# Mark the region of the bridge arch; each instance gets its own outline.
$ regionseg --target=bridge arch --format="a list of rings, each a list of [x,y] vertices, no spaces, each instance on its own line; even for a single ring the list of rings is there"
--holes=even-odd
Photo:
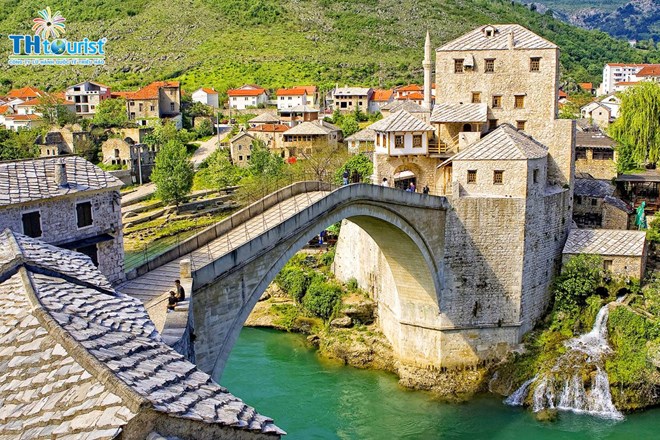
[[[197,338],[195,345],[197,363],[206,371],[213,371],[215,378],[220,376],[230,352],[247,318],[262,294],[288,261],[322,229],[345,218],[359,226],[377,243],[391,269],[397,293],[395,305],[388,305],[399,321],[434,321],[440,313],[443,274],[442,259],[446,202],[442,198],[409,193],[371,185],[351,185],[335,191],[294,216],[212,263],[194,272],[195,287],[194,321]]]

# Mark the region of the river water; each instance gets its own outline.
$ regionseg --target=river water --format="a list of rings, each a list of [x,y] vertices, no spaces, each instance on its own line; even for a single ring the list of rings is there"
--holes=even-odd
[[[557,422],[549,424],[537,422],[530,411],[504,405],[501,399],[489,396],[480,397],[463,404],[451,404],[437,401],[428,393],[407,390],[398,386],[396,376],[381,372],[360,370],[323,360],[307,345],[304,336],[270,330],[245,328],[235,346],[220,382],[231,391],[260,412],[273,418],[277,425],[288,432],[286,439],[490,439],[498,440],[545,439],[631,439],[635,440],[660,439],[660,409],[629,415],[622,421],[605,420],[586,415],[561,412]]]

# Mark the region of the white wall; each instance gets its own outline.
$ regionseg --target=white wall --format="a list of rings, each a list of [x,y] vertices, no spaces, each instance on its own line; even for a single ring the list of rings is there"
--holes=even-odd
[[[378,133],[376,137],[376,152],[388,154],[387,139],[389,137],[389,156],[414,155],[426,155],[428,151],[428,132],[399,132],[397,133]],[[395,148],[395,137],[400,135],[404,135],[404,148]],[[413,135],[422,135],[422,147],[413,147]]]

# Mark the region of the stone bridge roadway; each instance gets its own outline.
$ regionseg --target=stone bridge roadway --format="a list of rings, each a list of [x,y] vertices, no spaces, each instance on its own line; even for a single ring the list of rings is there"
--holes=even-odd
[[[445,228],[445,215],[448,205],[446,198],[405,192],[368,184],[356,184],[334,189],[328,184],[317,182],[299,182],[270,195],[184,242],[176,248],[128,273],[129,280],[120,286],[119,290],[147,302],[171,289],[173,280],[179,277],[179,262],[186,258],[192,261],[194,282],[192,312],[196,336],[195,348],[196,362],[200,368],[219,377],[231,350],[247,317],[263,292],[290,258],[322,229],[340,220],[349,219],[367,232],[378,245],[391,268],[397,294],[394,303],[386,305],[395,318],[383,328],[401,358],[436,360],[441,358],[439,335],[419,334],[436,327],[440,310]]]

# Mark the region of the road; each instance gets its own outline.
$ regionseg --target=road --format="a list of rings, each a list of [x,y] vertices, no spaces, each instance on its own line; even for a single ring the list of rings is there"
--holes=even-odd
[[[214,136],[208,140],[201,143],[199,148],[196,150],[191,158],[194,168],[197,169],[203,160],[204,160],[217,149],[218,143],[217,136]]]

